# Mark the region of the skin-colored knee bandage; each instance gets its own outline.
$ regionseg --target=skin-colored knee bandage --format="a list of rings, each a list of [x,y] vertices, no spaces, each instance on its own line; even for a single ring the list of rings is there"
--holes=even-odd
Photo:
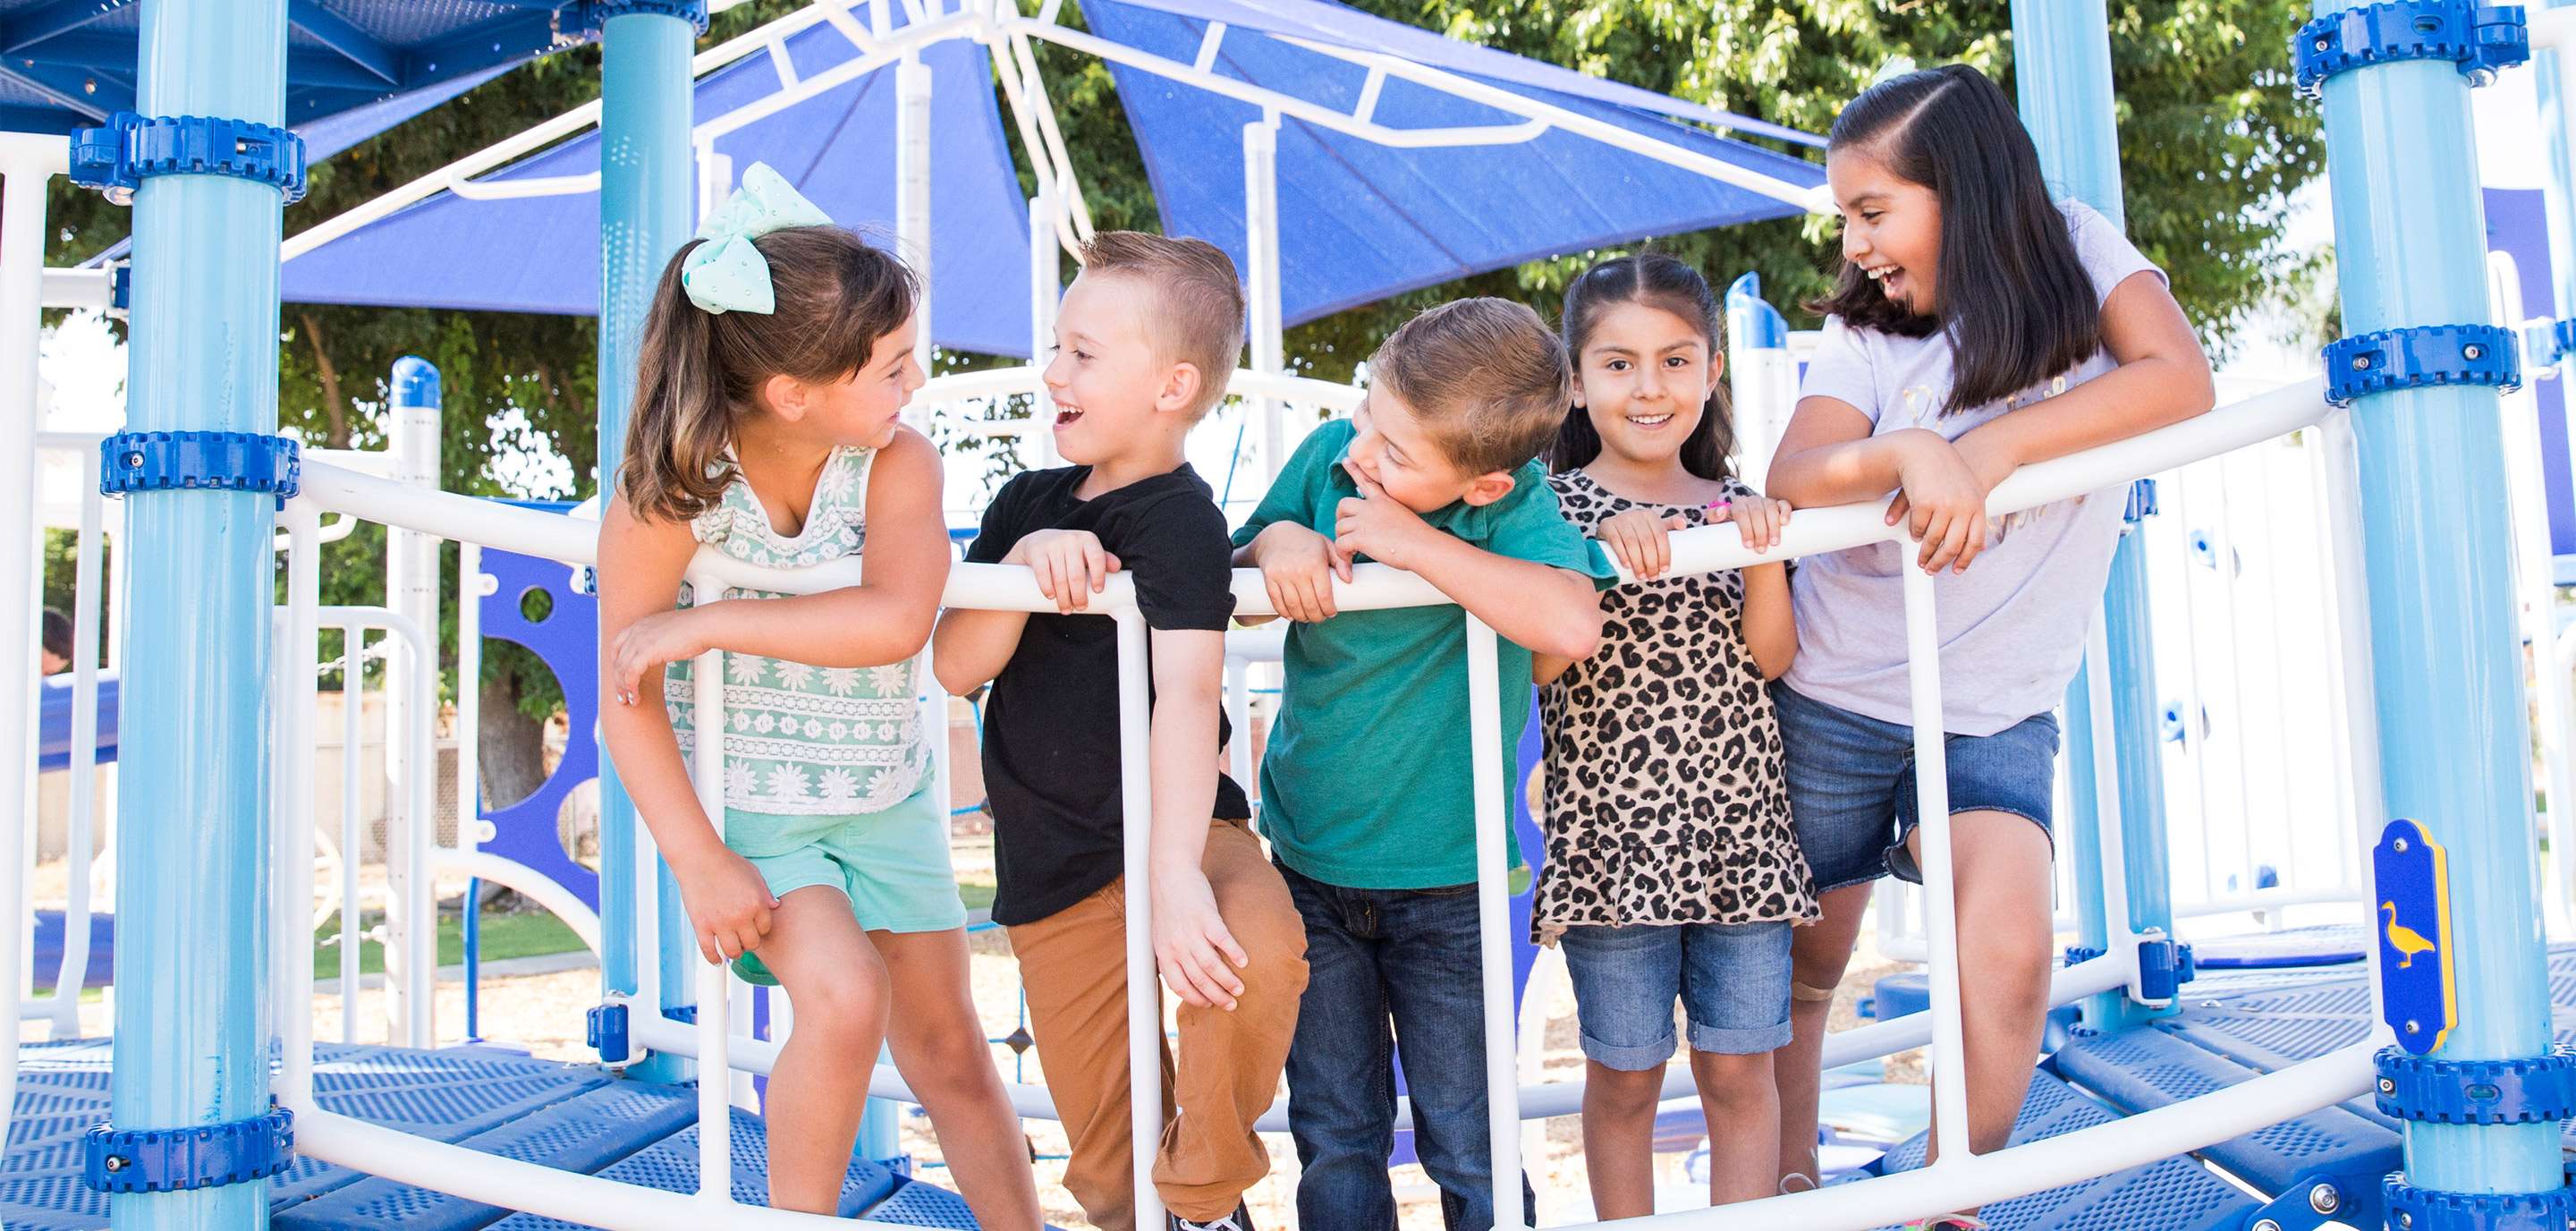
[[[1793,999],[1804,1002],[1832,1002],[1837,990],[1831,987],[1818,988],[1793,980],[1792,987]]]

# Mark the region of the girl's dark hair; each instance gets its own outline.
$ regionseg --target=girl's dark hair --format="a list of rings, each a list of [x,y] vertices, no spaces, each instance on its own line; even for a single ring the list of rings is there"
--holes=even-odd
[[[640,517],[686,521],[712,506],[737,473],[727,454],[760,385],[778,374],[816,383],[841,380],[866,366],[878,342],[911,318],[918,293],[917,277],[898,259],[837,226],[779,229],[752,240],[769,266],[776,307],[772,313],[708,312],[688,299],[681,278],[683,261],[703,240],[694,240],[672,256],[659,278],[642,338],[638,378],[618,481],[632,510]]]
[[[1935,314],[1916,314],[1888,300],[1875,282],[1846,260],[1830,295],[1807,306],[1850,325],[1913,338],[1945,331],[1953,351],[1953,383],[1944,415],[1997,401],[2067,371],[2091,356],[2101,346],[2098,296],[2069,236],[2067,221],[2046,187],[2034,144],[2006,95],[1973,67],[1954,64],[1895,77],[1866,90],[1842,109],[1829,135],[1829,151],[1866,148],[1897,177],[1931,189],[1941,209]]]
[[[1698,326],[1708,346],[1710,363],[1721,362],[1723,332],[1722,313],[1710,287],[1698,271],[1667,253],[1647,252],[1597,263],[1568,286],[1563,302],[1562,333],[1579,385],[1584,350],[1604,308],[1621,303],[1635,303],[1661,310]],[[1722,381],[1712,388],[1696,427],[1681,447],[1679,459],[1689,473],[1706,480],[1722,480],[1732,476],[1729,457],[1735,445],[1728,385]],[[1597,459],[1603,446],[1586,409],[1571,406],[1546,454],[1551,471],[1575,470]]]

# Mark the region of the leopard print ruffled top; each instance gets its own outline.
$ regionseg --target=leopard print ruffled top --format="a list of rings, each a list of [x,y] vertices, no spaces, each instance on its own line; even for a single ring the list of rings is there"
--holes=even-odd
[[[1792,830],[1779,729],[1769,693],[1742,634],[1743,578],[1732,570],[1619,587],[1601,595],[1605,619],[1601,647],[1539,692],[1545,753],[1543,824],[1546,846],[1531,919],[1534,940],[1551,944],[1566,926],[1807,921],[1819,915],[1812,880]],[[1649,505],[1621,497],[1578,470],[1549,476],[1566,518],[1593,535],[1610,516],[1638,507],[1708,525],[1710,509]],[[1744,499],[1751,491],[1730,480],[1731,494]]]

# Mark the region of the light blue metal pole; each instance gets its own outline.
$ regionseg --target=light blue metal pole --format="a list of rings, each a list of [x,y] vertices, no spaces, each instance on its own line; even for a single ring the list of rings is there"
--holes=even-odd
[[[269,1112],[267,737],[275,495],[258,491],[138,491],[125,497],[132,601],[126,604],[124,757],[152,772],[125,774],[118,833],[119,904],[111,1123],[125,1131],[245,1121]],[[281,195],[277,188],[237,177],[173,174],[144,179],[134,199],[128,430],[276,433]],[[139,106],[145,114],[283,122],[286,25],[283,0],[146,0],[141,10]],[[116,1231],[233,1231],[267,1226],[267,1182],[257,1180],[177,1192],[120,1194],[110,1201]]]
[[[2078,673],[2066,699],[2080,932],[2083,946],[2107,950],[2111,931],[2098,874],[2100,809],[2095,797],[2094,760],[2107,746],[2114,758],[2131,931],[2172,934],[2171,898],[2153,687],[2154,672],[2147,583],[2139,536],[2132,527],[2114,553],[2105,599],[2113,730],[2097,732],[2091,721],[2088,673]],[[2012,7],[2016,87],[2022,120],[2033,137],[2053,193],[2083,201],[2120,227],[2125,214],[2113,104],[2108,31],[2103,0],[2014,0]],[[2088,999],[2083,1020],[2095,1029],[2119,1029],[2179,1010],[2147,1008],[2116,992]]]
[[[603,28],[603,105],[601,125],[601,312],[599,320],[599,487],[604,499],[613,499],[614,476],[623,452],[645,318],[661,267],[691,234],[694,184],[691,133],[693,79],[689,66],[696,32],[690,21],[661,13],[637,11],[609,17]],[[660,955],[638,955],[634,858],[636,814],[603,747],[600,754],[601,903],[604,990],[631,993],[638,987],[638,961],[659,960],[664,1004],[685,1003],[696,955],[675,882],[660,872]],[[686,1069],[658,1056],[637,1073],[651,1080],[676,1080]]]
[[[2448,901],[2458,1017],[2436,1059],[2470,1061],[2545,1057],[2552,1041],[2533,842],[2529,749],[2512,580],[2498,397],[2492,388],[2453,384],[2364,395],[2351,408],[2358,452],[2367,588],[2388,816],[2414,819],[2448,851]],[[2467,82],[2452,62],[2412,60],[2341,71],[2324,79],[2323,98],[2344,326],[2351,335],[2402,327],[2485,323],[2490,317],[2483,219]],[[2557,1189],[2564,1183],[2557,1124],[2475,1126],[2416,1123],[2405,1132],[2405,1179],[2418,1188],[2461,1193],[2526,1193]],[[2345,0],[2317,0],[2320,17],[2359,7]]]

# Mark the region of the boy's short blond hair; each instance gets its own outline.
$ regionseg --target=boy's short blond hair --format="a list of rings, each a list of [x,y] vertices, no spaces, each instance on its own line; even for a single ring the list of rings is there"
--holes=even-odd
[[[1385,340],[1369,362],[1370,379],[1408,406],[1429,437],[1463,476],[1512,471],[1534,458],[1556,434],[1572,402],[1572,378],[1562,341],[1529,306],[1499,298],[1483,297],[1449,302],[1417,315]]]
[[[1096,232],[1082,248],[1083,275],[1088,277],[1129,276],[1148,291],[1153,302],[1144,325],[1160,362],[1191,364],[1201,376],[1200,396],[1187,411],[1195,420],[1222,400],[1244,342],[1245,296],[1234,264],[1222,250],[1200,239],[1166,237],[1131,231]]]

